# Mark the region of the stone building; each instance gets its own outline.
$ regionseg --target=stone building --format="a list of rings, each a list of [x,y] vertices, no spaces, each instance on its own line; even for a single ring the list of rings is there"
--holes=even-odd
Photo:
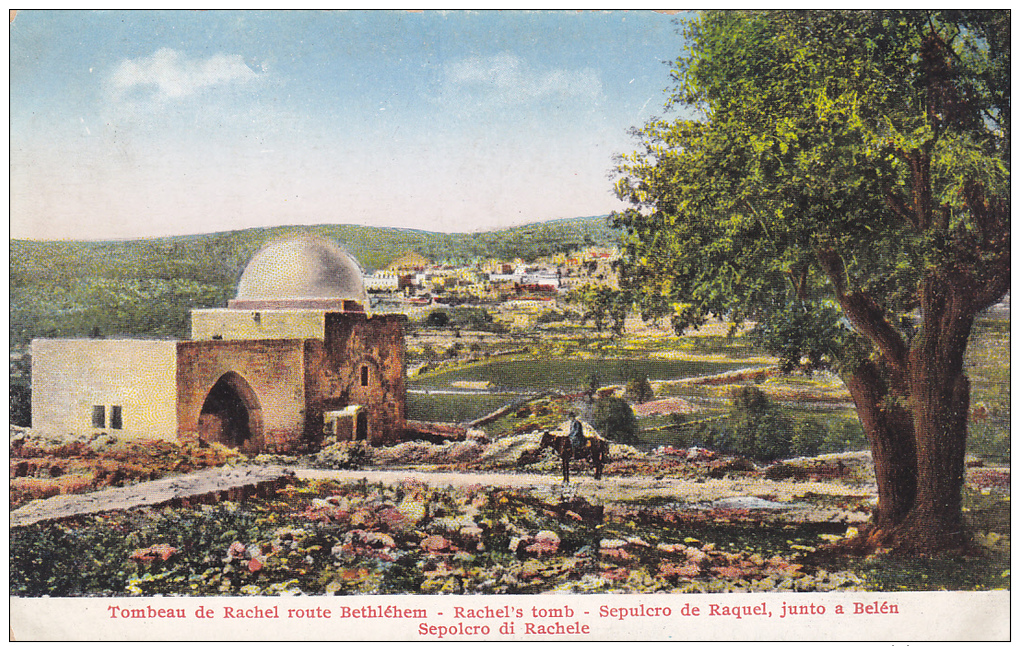
[[[59,432],[101,429],[123,438],[158,438],[185,442],[200,439],[219,442],[249,452],[290,452],[313,448],[332,439],[362,439],[376,445],[394,443],[405,437],[404,314],[371,315],[360,266],[333,243],[317,237],[296,237],[273,242],[254,256],[241,277],[236,296],[224,309],[193,310],[190,341],[164,341],[68,339],[38,339],[33,341],[33,427]]]

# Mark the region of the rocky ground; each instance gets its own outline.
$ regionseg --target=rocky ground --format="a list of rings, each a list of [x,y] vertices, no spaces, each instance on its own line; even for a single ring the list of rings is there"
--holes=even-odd
[[[701,449],[641,451],[614,443],[603,480],[595,481],[589,464],[573,464],[571,484],[561,483],[559,460],[548,451],[539,453],[539,431],[492,440],[475,430],[464,441],[410,442],[386,448],[343,442],[308,456],[245,456],[219,446],[179,446],[163,442],[120,442],[104,434],[45,439],[28,429],[11,428],[11,595],[21,596],[229,594],[234,595],[410,593],[667,592],[767,590],[991,589],[1009,585],[1009,468],[972,463],[967,471],[970,516],[981,525],[975,539],[987,552],[961,563],[914,564],[812,560],[827,545],[853,533],[869,516],[876,494],[868,452],[845,453],[762,464]]]
[[[73,496],[149,482],[146,497],[177,479],[193,473],[219,473],[216,467],[236,467],[252,473],[265,466],[280,467],[306,478],[363,478],[385,484],[413,477],[437,486],[489,485],[548,490],[552,488],[605,501],[666,499],[691,506],[725,504],[748,508],[773,509],[814,519],[838,519],[844,522],[862,522],[876,495],[872,460],[867,451],[798,458],[758,465],[743,457],[718,454],[707,449],[662,447],[647,453],[623,444],[612,444],[602,481],[593,480],[594,469],[585,461],[571,462],[572,483],[564,488],[560,479],[561,461],[551,450],[540,451],[541,431],[490,440],[481,430],[468,431],[466,440],[441,442],[413,441],[387,447],[372,447],[356,442],[336,443],[314,454],[298,456],[264,455],[249,457],[222,446],[179,445],[158,441],[122,442],[105,433],[51,437],[34,433],[31,429],[11,427],[10,505],[15,510],[34,500]],[[968,463],[967,480],[970,487],[986,492],[992,489],[1009,492],[1010,468],[983,464],[975,460]],[[814,503],[809,515],[802,503],[810,499]],[[824,509],[824,501],[839,502],[831,509]],[[801,503],[799,511],[781,506]],[[230,489],[209,484],[208,491]],[[174,485],[186,498],[184,485]],[[70,515],[65,503],[60,514]]]

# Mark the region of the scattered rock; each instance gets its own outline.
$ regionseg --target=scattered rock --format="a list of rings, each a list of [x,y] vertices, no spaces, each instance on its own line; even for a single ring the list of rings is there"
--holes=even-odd
[[[738,496],[717,500],[712,503],[713,509],[765,509],[770,510],[785,509],[789,507],[789,504],[771,501],[752,496]]]
[[[722,477],[724,474],[732,472],[752,472],[758,469],[747,457],[736,456],[712,461],[707,464],[709,476],[715,478]]]
[[[710,461],[716,458],[717,455],[715,451],[694,446],[688,449],[685,457],[688,461],[695,462],[701,462]]]
[[[806,480],[808,471],[803,467],[786,463],[777,463],[768,466],[763,473],[765,477],[772,480],[785,480],[789,479],[800,480]]]
[[[451,547],[450,541],[441,535],[431,535],[422,540],[420,544],[421,549],[428,552],[441,552],[448,551]]]
[[[525,551],[540,556],[547,554],[554,554],[558,551],[561,540],[557,534],[549,530],[544,530],[537,533],[532,541],[525,549]]]

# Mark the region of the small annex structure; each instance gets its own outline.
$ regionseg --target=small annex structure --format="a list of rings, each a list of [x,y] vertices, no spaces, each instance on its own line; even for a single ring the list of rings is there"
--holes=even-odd
[[[404,328],[407,318],[401,314],[371,315],[359,265],[334,242],[310,235],[275,240],[254,255],[240,278],[236,296],[225,308],[191,311],[191,340],[83,339],[37,339],[32,341],[32,426],[45,432],[79,432],[100,429],[124,439],[148,438],[182,442],[202,440],[222,443],[249,453],[311,450],[331,440],[365,440],[374,445],[400,442],[405,436]]]

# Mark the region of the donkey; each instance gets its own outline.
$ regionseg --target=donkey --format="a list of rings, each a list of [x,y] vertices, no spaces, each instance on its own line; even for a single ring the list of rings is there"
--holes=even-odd
[[[604,463],[608,460],[609,442],[601,438],[589,436],[585,438],[585,445],[576,452],[578,459],[588,459],[595,467],[595,479],[600,481]],[[554,435],[548,431],[543,434],[540,444],[539,451],[551,447],[560,457],[562,461],[563,483],[569,483],[569,462],[575,454],[575,450],[567,436]]]

